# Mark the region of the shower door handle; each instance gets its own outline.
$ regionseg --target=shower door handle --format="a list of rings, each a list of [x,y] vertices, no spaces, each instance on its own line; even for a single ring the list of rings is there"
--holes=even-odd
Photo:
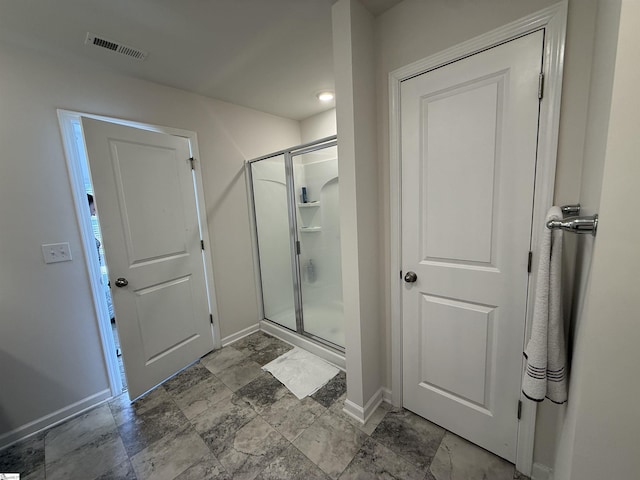
[[[404,281],[408,283],[413,283],[417,281],[417,275],[415,272],[411,271],[408,271],[404,277]]]

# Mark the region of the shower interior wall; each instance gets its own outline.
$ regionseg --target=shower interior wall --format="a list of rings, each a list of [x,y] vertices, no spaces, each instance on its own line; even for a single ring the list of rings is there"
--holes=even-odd
[[[300,261],[304,327],[305,331],[342,347],[345,345],[343,320],[341,254],[339,216],[338,169],[337,147],[330,147],[314,152],[294,157],[294,182],[296,186],[297,204],[297,219],[301,248]],[[301,188],[306,188],[308,204],[303,203]]]

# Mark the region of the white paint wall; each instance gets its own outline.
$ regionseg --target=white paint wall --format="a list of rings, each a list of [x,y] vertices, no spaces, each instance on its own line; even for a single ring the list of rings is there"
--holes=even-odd
[[[597,8],[594,49],[586,122],[586,137],[583,154],[584,159],[581,182],[580,202],[583,214],[590,215],[598,212],[599,207],[610,113],[620,14],[621,0],[597,0]],[[588,235],[579,243],[576,264],[576,282],[575,287],[572,335],[575,335],[579,327],[593,252],[594,238]]]
[[[337,133],[336,119],[336,109],[334,108],[300,121],[301,137],[301,143],[307,143],[334,135]]]
[[[555,203],[559,205],[582,203],[581,184],[583,157],[586,152],[585,143],[588,139],[587,132],[587,120],[590,101],[590,91],[595,35],[595,19],[598,0],[570,0],[568,9],[567,32],[561,111],[561,121],[556,174]],[[534,451],[534,460],[537,464],[552,468],[555,458],[559,425],[564,414],[565,406],[560,406],[544,401],[537,409],[536,432]],[[572,297],[574,278],[576,274],[576,252],[591,242],[589,238],[572,235],[564,235],[563,272],[565,311],[568,317],[574,308]]]
[[[589,79],[588,89],[585,94],[583,81],[580,96],[578,89],[563,95],[563,112],[572,107],[576,113],[575,118],[583,117],[583,121],[574,123],[572,130],[576,146],[581,138],[584,146],[582,151],[574,147],[573,158],[583,159],[579,200],[584,216],[598,213],[607,135],[617,40],[620,0],[592,0],[581,4],[570,2],[568,29],[568,37],[576,40],[567,45],[568,56],[566,65],[569,76],[565,76],[565,92],[571,87],[571,78],[581,78]],[[565,258],[565,269],[575,276],[572,299],[571,318],[569,337],[569,353],[570,359],[577,345],[593,252],[594,238],[590,236],[565,236],[567,244],[575,250],[577,256]],[[537,433],[535,450],[537,462],[551,467],[561,458],[569,458],[566,452],[568,431],[565,427],[567,407],[543,404],[538,409]],[[556,447],[562,437],[565,445],[557,454]],[[576,399],[570,384],[570,405]],[[593,31],[585,27],[591,24],[595,25]],[[556,472],[557,478],[562,478],[563,472]],[[565,134],[565,147],[570,145]],[[568,285],[565,298],[570,298]],[[572,364],[576,367],[578,359],[574,358]],[[580,68],[576,68],[576,62],[580,62]]]
[[[364,406],[379,390],[381,383],[379,284],[378,241],[378,212],[376,208],[378,193],[378,171],[376,149],[374,42],[374,18],[358,0],[339,0],[332,8],[333,30],[334,66],[337,104],[338,150],[340,186],[340,225],[342,249],[343,289],[346,339],[347,399],[358,410],[351,413],[362,415]]]
[[[86,67],[70,64],[4,44],[0,46],[0,144],[3,148],[0,163],[0,385],[0,436],[108,388],[106,374],[81,246],[55,108],[76,110],[197,131],[200,147],[209,231],[213,244],[213,264],[223,338],[257,322],[257,317],[246,191],[243,167],[244,160],[300,143],[299,123],[170,88],[102,71],[93,66]],[[44,265],[40,248],[41,243],[69,241],[74,260],[66,263]]]
[[[633,371],[640,361],[633,339],[640,338],[637,308],[637,274],[640,258],[637,250],[640,234],[637,225],[625,220],[635,214],[638,168],[637,160],[640,98],[637,93],[637,84],[640,74],[637,64],[638,50],[637,24],[640,14],[637,3],[617,0],[599,0],[597,13],[596,36],[582,183],[581,201],[588,213],[600,213],[600,221],[597,239],[589,239],[578,253],[578,281],[576,285],[575,346],[572,365],[569,402],[563,419],[555,469],[555,479],[637,478],[640,469],[636,433],[632,429],[640,423],[637,402],[640,386]]]

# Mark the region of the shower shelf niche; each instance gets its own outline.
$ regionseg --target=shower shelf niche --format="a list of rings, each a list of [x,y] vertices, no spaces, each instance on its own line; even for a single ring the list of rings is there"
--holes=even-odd
[[[319,226],[315,226],[313,227],[301,227],[299,228],[300,232],[309,232],[307,233],[316,232],[320,232],[322,229],[323,228]]]
[[[316,207],[320,206],[320,202],[318,201],[312,201],[314,202],[300,203],[297,204],[299,208],[305,208]]]

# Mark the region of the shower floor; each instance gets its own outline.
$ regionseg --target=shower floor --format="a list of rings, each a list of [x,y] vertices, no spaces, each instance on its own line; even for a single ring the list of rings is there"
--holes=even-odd
[[[344,317],[342,306],[305,304],[303,310],[305,332],[321,338],[332,343],[344,348],[345,344],[344,321]],[[274,315],[270,315],[268,319],[284,327],[295,330],[295,312],[291,311],[286,311]]]

